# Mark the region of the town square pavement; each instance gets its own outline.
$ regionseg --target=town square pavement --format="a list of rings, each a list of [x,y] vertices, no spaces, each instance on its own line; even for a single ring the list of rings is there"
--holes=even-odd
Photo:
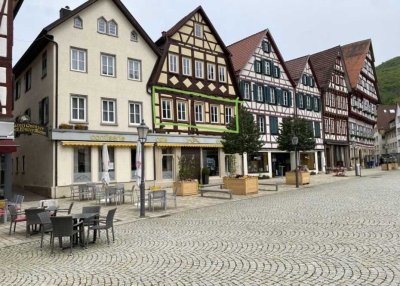
[[[370,173],[360,178],[352,176],[345,179],[329,179],[325,184],[314,184],[298,189],[292,188],[253,197],[231,200],[195,197],[190,199],[200,202],[219,202],[167,213],[157,216],[150,216],[146,219],[123,220],[122,215],[115,227],[117,240],[108,247],[105,241],[105,233],[101,234],[100,240],[86,249],[74,248],[71,257],[68,251],[55,250],[54,255],[50,255],[49,238],[45,237],[45,248],[40,252],[38,237],[24,239],[23,227],[17,229],[17,233],[11,236],[5,235],[8,225],[0,228],[0,285],[400,285],[400,171]],[[129,213],[129,209],[120,212]]]

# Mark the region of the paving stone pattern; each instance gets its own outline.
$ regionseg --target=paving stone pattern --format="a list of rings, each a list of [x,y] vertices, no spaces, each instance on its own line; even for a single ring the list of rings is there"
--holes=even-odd
[[[105,241],[105,233],[102,233],[100,241],[86,249],[75,248],[72,255],[57,249],[51,257],[47,236],[45,242],[45,248],[41,252],[37,240],[28,240],[21,244],[0,247],[0,285],[7,285],[400,285],[400,200],[399,171],[394,171],[320,185],[242,200],[230,201],[216,205],[174,213],[165,217],[157,217],[116,225],[116,241],[108,247]]]

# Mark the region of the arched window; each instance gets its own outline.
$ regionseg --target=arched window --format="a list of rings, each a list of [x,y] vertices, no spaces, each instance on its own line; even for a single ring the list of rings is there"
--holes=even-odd
[[[103,33],[103,34],[107,33],[107,23],[106,21],[103,17],[98,19],[98,31],[99,33]]]
[[[74,20],[74,27],[77,28],[81,29],[83,28],[83,24],[82,19],[78,16],[79,17],[75,17]]]
[[[136,31],[132,31],[131,33],[130,40],[136,42],[138,41],[138,35]]]
[[[118,35],[118,27],[117,23],[113,20],[112,20],[108,22],[108,31],[109,35],[116,36]]]

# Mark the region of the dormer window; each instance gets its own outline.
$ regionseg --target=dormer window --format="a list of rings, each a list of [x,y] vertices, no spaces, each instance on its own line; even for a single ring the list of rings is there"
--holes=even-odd
[[[203,26],[199,23],[195,23],[194,28],[194,33],[195,37],[202,38],[203,36]]]
[[[131,33],[130,40],[134,42],[137,42],[138,40],[138,35],[136,31],[132,31]]]
[[[82,29],[83,27],[83,23],[81,18],[79,17],[75,17],[74,20],[74,28],[77,28]]]
[[[99,20],[98,18],[98,32],[104,34],[108,33],[107,32],[107,23],[105,19],[104,18],[100,18]]]
[[[108,22],[108,34],[113,36],[117,36],[118,34],[118,26],[116,22],[112,20]]]

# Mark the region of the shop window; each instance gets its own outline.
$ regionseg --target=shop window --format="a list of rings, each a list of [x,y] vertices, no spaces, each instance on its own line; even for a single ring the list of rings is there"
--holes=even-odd
[[[208,168],[210,171],[210,176],[219,176],[219,162],[218,149],[216,148],[211,148],[207,149],[203,149],[203,166]]]
[[[74,149],[74,182],[88,182],[92,181],[91,176],[91,148],[89,147],[80,147]]]
[[[171,148],[165,148],[163,149],[162,150],[162,179],[172,180],[174,177],[173,171],[174,161],[173,149]]]
[[[109,161],[109,170],[108,170],[110,178],[111,181],[115,181],[115,167],[114,148],[112,147],[108,147]],[[99,181],[102,177],[103,167],[102,161],[103,163],[102,148],[103,147],[99,147]]]
[[[254,153],[256,154],[249,155],[248,158],[248,172],[251,173],[260,173],[267,172],[269,171],[268,164],[268,153]]]
[[[300,153],[300,164],[302,165],[306,165],[310,171],[315,169],[315,153]]]

